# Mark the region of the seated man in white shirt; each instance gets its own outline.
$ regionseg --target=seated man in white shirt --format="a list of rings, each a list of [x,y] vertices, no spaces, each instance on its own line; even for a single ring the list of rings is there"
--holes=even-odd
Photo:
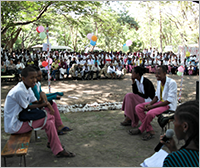
[[[83,73],[83,79],[85,79],[89,80],[90,74],[91,74],[90,67],[88,66],[86,62],[85,63],[83,67],[83,71],[82,69]],[[85,77],[86,73],[87,74],[88,74],[86,79]]]
[[[91,70],[91,80],[93,80],[93,74],[96,73],[97,79],[98,81],[100,77],[99,78],[99,73],[101,69],[98,65],[96,61],[94,65],[92,65]]]
[[[20,78],[21,78],[21,73],[24,68],[25,68],[24,64],[20,62],[20,59],[18,59],[16,66],[17,72]]]
[[[109,73],[110,74],[112,79],[113,79],[113,75],[116,79],[117,78],[116,75],[115,65],[114,67],[112,63],[110,63],[109,67],[108,65],[107,73]]]
[[[118,65],[116,67],[116,74],[119,79],[122,75],[124,75],[123,71],[122,73],[123,68],[120,62],[118,62]]]
[[[32,67],[27,67],[22,70],[22,82],[20,82],[14,87],[10,90],[6,98],[4,109],[4,128],[6,133],[13,134],[20,134],[28,132],[35,128],[41,127],[41,129],[44,129],[47,135],[51,150],[52,150],[53,154],[57,156],[58,157],[74,157],[75,155],[74,153],[68,152],[64,150],[59,139],[57,131],[55,125],[55,117],[49,113],[47,113],[47,117],[43,118],[35,120],[31,123],[28,121],[20,121],[18,117],[20,113],[20,117],[22,113],[26,112],[27,114],[32,111],[37,111],[38,113],[42,113],[42,110],[38,109],[39,108],[45,107],[49,105],[49,102],[45,102],[44,100],[37,101],[37,100],[31,88],[35,86],[37,79],[37,74],[36,70]],[[45,118],[46,118],[46,124],[45,122]]]
[[[143,137],[143,140],[148,140],[152,138],[155,133],[152,126],[150,124],[153,119],[156,116],[162,113],[167,110],[170,110],[175,111],[177,106],[177,86],[176,81],[166,76],[167,71],[165,66],[161,65],[162,66],[158,65],[155,75],[157,79],[157,88],[155,96],[151,102],[147,102],[139,104],[135,107],[135,109],[139,119],[142,123],[140,127],[128,131],[130,135],[135,135],[143,133],[146,129],[146,133]],[[147,113],[144,112],[147,111]]]

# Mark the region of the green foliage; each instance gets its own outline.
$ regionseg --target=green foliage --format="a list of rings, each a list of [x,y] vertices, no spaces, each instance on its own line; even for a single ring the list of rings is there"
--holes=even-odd
[[[36,31],[36,27],[41,25],[45,27],[49,24],[49,29],[50,43],[56,43],[59,45],[65,45],[71,47],[76,51],[80,51],[84,50],[84,47],[89,44],[90,40],[86,37],[88,33],[94,33],[98,38],[96,46],[104,50],[111,51],[117,51],[121,50],[124,43],[128,40],[132,40],[133,44],[129,47],[129,51],[136,51],[140,49],[152,47],[160,48],[160,43],[159,14],[155,12],[159,10],[158,6],[160,6],[162,18],[162,38],[163,48],[167,45],[171,45],[176,48],[180,45],[194,43],[198,43],[199,33],[199,17],[198,13],[199,9],[198,5],[188,1],[177,1],[173,2],[169,1],[164,2],[148,1],[135,3],[135,2],[124,2],[118,1],[116,2],[108,1],[28,1],[1,1],[1,41],[4,45],[12,39],[16,37],[17,30],[22,29],[14,44],[14,49],[21,48],[24,44],[24,48],[29,48],[34,45],[45,43],[47,39],[41,40],[38,33]],[[139,10],[139,15],[134,10],[132,16],[128,10],[131,5],[136,5],[132,7]],[[166,9],[172,7],[176,9],[176,13],[170,12]],[[114,3],[118,4],[118,10],[113,7]]]

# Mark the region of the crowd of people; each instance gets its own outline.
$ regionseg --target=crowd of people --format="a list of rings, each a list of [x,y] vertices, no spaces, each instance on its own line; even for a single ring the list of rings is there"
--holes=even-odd
[[[104,64],[109,64],[108,72],[111,76],[116,78],[120,76],[123,68],[126,68],[128,73],[131,73],[131,70],[136,66],[141,66],[145,68],[147,72],[151,73],[155,73],[155,68],[159,65],[165,65],[167,69],[167,73],[172,74],[176,74],[178,66],[182,65],[185,67],[184,75],[199,75],[199,63],[196,59],[196,55],[192,55],[189,57],[185,58],[184,62],[181,62],[180,54],[177,55],[172,52],[159,53],[155,48],[153,49],[149,49],[145,49],[142,51],[123,53],[122,51],[108,52],[104,51],[98,52],[100,51],[86,53],[82,52],[74,52],[60,51],[62,52],[54,51],[50,51],[50,57],[53,61],[51,68],[51,79],[56,80],[55,74],[58,73],[59,75],[59,79],[63,79],[66,73],[66,78],[70,77],[69,76],[69,71],[73,64],[81,64],[85,66],[76,68],[76,77],[80,72],[82,79],[86,79],[85,74],[89,74],[87,79],[93,79],[93,74],[96,73],[98,74],[101,69],[106,65]],[[24,68],[28,66],[35,66],[39,67],[42,72],[44,79],[48,79],[44,77],[47,76],[47,68],[42,65],[42,61],[47,61],[48,57],[47,52],[35,51],[31,52],[28,50],[17,50],[10,53],[8,50],[1,50],[1,75],[9,75],[16,74],[17,77],[21,78],[21,73]],[[88,69],[86,65],[91,65],[94,67]]]

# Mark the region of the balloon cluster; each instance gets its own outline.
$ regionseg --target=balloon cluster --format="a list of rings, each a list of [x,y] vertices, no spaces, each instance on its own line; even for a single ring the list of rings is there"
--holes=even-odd
[[[46,35],[44,31],[45,30],[43,26],[40,26],[36,28],[36,31],[41,34],[39,34],[39,35],[41,39],[43,39],[47,36]]]
[[[48,60],[44,61],[42,62],[42,66],[45,67],[46,70],[48,70],[48,64]],[[49,60],[50,61],[49,63],[51,66],[52,62],[53,62],[51,58]],[[51,67],[50,65],[49,69],[51,69]]]
[[[178,68],[177,75],[180,76],[182,75],[184,71],[184,67],[182,66],[181,66]]]
[[[90,41],[90,44],[93,46],[97,45],[96,44],[97,38],[98,37],[90,33],[89,34],[88,32],[87,37]]]
[[[131,40],[127,40],[125,44],[123,46],[123,51],[126,52],[129,50],[129,46],[133,45],[132,44],[132,41]]]

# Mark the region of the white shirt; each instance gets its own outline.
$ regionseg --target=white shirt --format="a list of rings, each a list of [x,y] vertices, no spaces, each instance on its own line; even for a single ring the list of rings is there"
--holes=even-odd
[[[111,66],[108,66],[107,73],[110,73],[115,72],[115,67],[114,65],[112,69]]]
[[[5,101],[4,112],[4,128],[6,133],[10,133],[10,134],[18,132],[21,127],[23,123],[22,121],[18,120],[18,115],[22,110],[27,108],[30,103],[37,101],[36,97],[35,97],[33,92],[31,88],[27,89],[24,84],[23,82],[19,82],[16,86],[11,89],[8,94]]]
[[[177,86],[176,81],[166,76],[166,80],[162,94],[162,99],[165,101],[166,100],[170,102],[169,107],[170,107],[169,110],[175,111],[177,106]],[[160,89],[161,81],[157,81],[157,88],[155,96],[159,97],[158,98],[158,101],[160,101]]]
[[[19,69],[20,67],[24,69],[25,67],[23,63],[19,63],[21,64],[16,64],[16,69]]]
[[[91,65],[95,64],[94,63],[94,60],[93,59],[89,60],[91,59],[88,59],[88,63],[86,64]]]

